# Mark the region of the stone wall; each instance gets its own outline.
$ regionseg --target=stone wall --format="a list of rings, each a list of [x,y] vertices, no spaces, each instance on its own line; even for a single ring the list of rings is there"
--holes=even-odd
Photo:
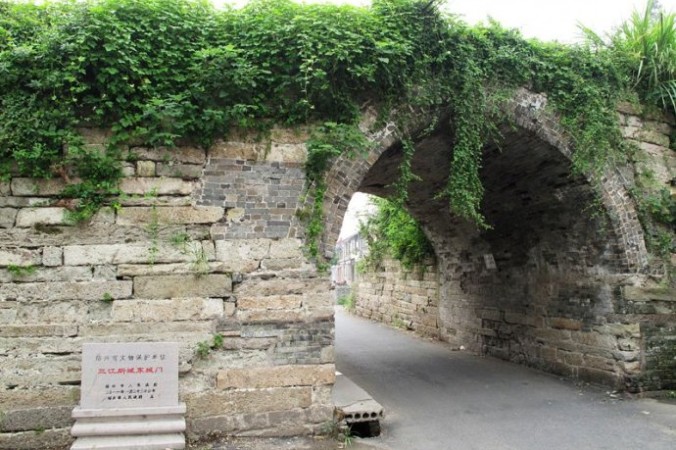
[[[207,151],[190,146],[173,149],[131,147],[125,151],[121,205],[102,209],[88,224],[68,223],[68,202],[57,197],[66,181],[29,179],[16,176],[0,184],[0,406],[0,449],[63,447],[69,443],[70,411],[79,402],[80,358],[83,342],[177,341],[180,345],[180,401],[187,403],[188,437],[197,439],[219,434],[262,435],[290,435],[316,432],[332,415],[331,387],[334,379],[333,314],[328,277],[320,276],[303,255],[303,230],[295,215],[304,206],[301,200],[306,135],[275,128],[270,135],[260,141],[246,136],[218,142]],[[94,130],[82,130],[90,146],[104,146],[108,134]],[[223,347],[211,348],[216,335],[223,336]]]
[[[66,180],[33,180],[14,175],[0,186],[0,449],[63,447],[69,443],[70,411],[79,402],[80,354],[83,342],[177,341],[180,345],[180,400],[188,404],[188,436],[194,440],[218,434],[285,435],[316,432],[332,416],[331,387],[334,380],[333,309],[328,275],[319,274],[303,253],[304,225],[297,219],[308,206],[304,193],[305,131],[274,129],[266,136],[233,135],[205,150],[187,145],[174,149],[133,147],[125,149],[121,203],[102,209],[86,224],[71,224],[67,219],[72,200],[59,198]],[[411,168],[421,179],[411,182],[408,206],[434,244],[438,266],[426,268],[424,276],[402,272],[392,263],[385,264],[385,271],[362,280],[360,313],[446,340],[451,344],[573,377],[607,383],[632,390],[673,389],[676,296],[659,261],[646,250],[646,239],[629,192],[638,180],[650,179],[656,192],[673,184],[676,158],[667,145],[673,122],[642,118],[626,107],[622,112],[623,133],[638,146],[636,163],[594,180],[570,176],[570,147],[542,96],[522,91],[506,111],[515,126],[505,128],[503,145],[486,144],[482,178],[486,189],[484,213],[492,229],[480,230],[450,214],[445,201],[435,196],[446,180],[453,138],[448,116],[420,113],[405,134],[392,122],[374,131],[377,114],[365,113],[361,129],[376,144],[365,158],[338,157],[326,175],[327,188],[324,204],[326,224],[322,247],[329,258],[351,195],[358,190],[388,197],[397,178],[403,152],[399,135],[412,135],[417,149]],[[109,134],[95,130],[81,130],[91,149],[103,148]]]
[[[358,283],[355,287],[356,293],[356,299],[354,311],[357,315],[389,324],[398,327],[414,331],[422,336],[439,338],[438,318],[439,286],[439,274],[436,265],[432,262],[406,271],[397,260],[385,260],[379,270],[369,271],[361,274]]]

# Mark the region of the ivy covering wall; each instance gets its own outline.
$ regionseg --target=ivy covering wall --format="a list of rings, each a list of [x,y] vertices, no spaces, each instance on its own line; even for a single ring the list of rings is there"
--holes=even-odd
[[[85,217],[117,193],[120,144],[131,142],[169,146],[181,138],[205,145],[234,126],[264,129],[272,124],[321,124],[309,148],[308,179],[316,184],[316,198],[321,200],[321,172],[329,159],[347,149],[356,153],[367,144],[356,137],[355,124],[363,104],[376,104],[385,118],[401,104],[446,111],[453,116],[454,147],[447,187],[438,195],[447,198],[453,212],[484,226],[480,210],[483,188],[478,174],[484,142],[497,132],[500,101],[518,86],[545,93],[572,137],[575,150],[573,165],[577,173],[598,171],[629,153],[618,129],[615,107],[618,100],[642,101],[673,111],[674,103],[650,90],[645,82],[636,83],[636,62],[614,42],[606,43],[598,37],[587,45],[573,46],[528,40],[496,23],[472,27],[440,12],[438,0],[375,0],[370,8],[327,5],[300,5],[288,0],[255,0],[243,9],[216,10],[207,2],[196,0],[101,0],[44,2],[39,5],[0,0],[0,176],[18,172],[27,176],[80,178],[81,182],[72,184],[63,195],[79,199],[75,212]],[[105,152],[83,146],[76,131],[81,126],[110,127],[114,136]],[[412,175],[403,162],[399,184],[403,198]],[[402,112],[393,118],[401,123],[408,119]],[[669,215],[664,221],[673,223],[673,207]]]

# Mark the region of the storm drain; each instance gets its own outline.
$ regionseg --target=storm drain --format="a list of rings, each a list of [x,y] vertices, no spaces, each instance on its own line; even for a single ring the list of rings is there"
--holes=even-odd
[[[363,422],[378,421],[384,418],[384,415],[382,406],[374,400],[359,401],[353,404],[337,407],[347,424],[353,424]]]
[[[373,421],[361,422],[356,422],[349,426],[350,434],[357,437],[362,438],[376,437],[380,435],[381,429],[379,420],[371,420]]]
[[[384,412],[382,406],[376,401],[365,391],[345,376],[337,372],[333,393],[333,398],[337,413],[337,417],[344,421],[350,429],[352,435],[359,437],[374,437],[380,435],[380,420],[384,418]]]

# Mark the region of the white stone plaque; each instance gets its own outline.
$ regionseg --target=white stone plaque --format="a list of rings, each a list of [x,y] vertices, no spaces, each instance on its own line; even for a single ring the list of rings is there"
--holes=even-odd
[[[82,364],[81,409],[136,408],[172,406],[178,405],[178,343],[162,343],[134,342],[132,343],[93,343],[83,344]]]
[[[491,254],[484,254],[483,256],[486,268],[489,270],[496,270],[497,266],[493,255]]]

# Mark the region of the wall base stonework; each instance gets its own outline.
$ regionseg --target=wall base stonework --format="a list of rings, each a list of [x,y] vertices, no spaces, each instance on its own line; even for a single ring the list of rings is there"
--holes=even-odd
[[[304,136],[275,128],[268,143],[253,144],[249,137],[218,143],[208,151],[189,146],[172,149],[133,147],[128,150],[134,162],[125,164],[120,208],[103,208],[90,222],[76,225],[68,222],[65,207],[55,206],[67,181],[30,179],[17,176],[2,184],[0,203],[0,423],[0,449],[65,448],[70,444],[71,411],[79,402],[80,361],[83,342],[177,341],[180,345],[180,401],[187,403],[187,436],[195,441],[219,435],[281,436],[314,433],[334,415],[330,392],[335,376],[333,341],[333,313],[328,276],[320,275],[303,254],[304,229],[295,215],[302,204]],[[107,133],[88,129],[82,134],[98,143]],[[249,152],[259,145],[272,151]]]
[[[414,331],[422,336],[439,338],[440,334],[438,323],[439,279],[439,273],[435,264],[431,263],[406,270],[395,260],[387,260],[382,262],[381,270],[369,271],[360,274],[358,283],[354,288],[357,294],[354,311],[358,315],[398,327]]]

